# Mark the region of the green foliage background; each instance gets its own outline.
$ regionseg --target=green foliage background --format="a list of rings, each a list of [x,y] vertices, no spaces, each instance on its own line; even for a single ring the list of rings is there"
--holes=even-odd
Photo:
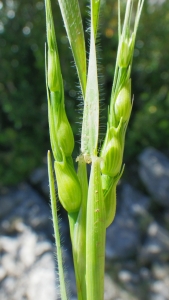
[[[27,177],[32,170],[43,162],[50,144],[49,143],[44,65],[45,39],[45,14],[43,1],[31,0],[8,0],[0,3],[0,125],[0,184],[14,184]],[[169,83],[169,44],[168,40],[169,32],[169,1],[154,1],[150,0],[145,2],[137,39],[132,73],[134,100],[133,112],[128,130],[125,153],[125,161],[130,165],[144,147],[151,145],[164,152],[168,153],[169,145],[169,95],[168,91]],[[117,46],[117,1],[106,0],[102,8],[99,44],[101,45],[100,55],[102,59],[100,67],[104,94],[102,105],[103,109],[102,116],[106,115],[111,90]],[[77,111],[80,104],[78,82],[71,53],[57,2],[56,0],[52,2],[56,27],[57,38],[65,87],[65,94],[67,114],[72,125],[77,141],[78,139],[78,127],[79,115]],[[87,2],[81,0],[82,16],[85,21],[88,14],[86,8]],[[78,143],[74,155],[79,153]],[[86,31],[86,41],[89,36]],[[84,26],[88,23],[84,21]]]

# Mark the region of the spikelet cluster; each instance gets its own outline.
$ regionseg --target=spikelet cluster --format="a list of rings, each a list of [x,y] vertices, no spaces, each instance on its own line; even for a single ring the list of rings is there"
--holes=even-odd
[[[46,73],[47,71],[47,83],[48,105],[49,123],[51,144],[54,157],[55,160],[54,165],[55,172],[57,180],[58,189],[58,193],[60,201],[63,206],[69,213],[73,212],[78,211],[81,201],[81,189],[77,174],[76,174],[71,156],[74,148],[74,138],[72,130],[66,114],[64,102],[63,81],[60,67],[59,58],[56,40],[51,8],[50,1],[46,1],[46,13],[47,33],[47,37],[48,47]]]
[[[132,108],[131,87],[131,78],[130,78],[133,55],[135,40],[138,24],[139,15],[140,13],[138,8],[138,14],[136,18],[133,32],[131,29],[131,5],[132,1],[128,1],[126,9],[126,14],[122,31],[119,25],[119,44],[118,48],[114,79],[109,110],[106,136],[100,154],[102,159],[101,161],[102,183],[103,190],[105,197],[106,217],[107,219],[106,226],[110,225],[114,219],[116,207],[116,186],[122,174],[123,170],[122,164],[126,130],[129,120]],[[140,1],[138,5],[142,5]]]

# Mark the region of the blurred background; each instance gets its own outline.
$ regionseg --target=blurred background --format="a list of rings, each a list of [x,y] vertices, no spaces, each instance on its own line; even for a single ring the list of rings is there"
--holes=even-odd
[[[50,146],[47,113],[45,74],[45,46],[46,38],[44,2],[35,0],[8,0],[0,2],[0,231],[1,235],[0,242],[0,295],[2,300],[28,299],[33,300],[38,297],[45,300],[50,296],[51,300],[58,298],[55,283],[55,263],[53,257],[52,229],[48,199],[48,186],[46,166],[46,154]],[[117,216],[113,225],[108,231],[108,237],[106,257],[106,286],[105,299],[110,300],[142,299],[169,300],[169,110],[169,0],[146,0],[144,7],[137,37],[132,70],[132,89],[134,96],[133,110],[127,134],[124,158],[126,169],[118,189],[118,199]],[[100,70],[102,91],[101,96],[102,104],[100,133],[104,135],[107,111],[111,91],[118,40],[117,31],[117,1],[105,0],[102,7],[99,42]],[[78,81],[72,56],[57,1],[52,1],[57,39],[65,90],[65,102],[68,117],[73,129],[77,143],[74,152],[74,159],[79,153],[79,123],[80,116],[78,112],[80,103]],[[88,12],[86,8],[88,1],[80,1],[84,28],[88,28]],[[70,267],[69,271],[70,281],[74,282],[71,261],[69,257],[70,244],[66,245],[65,260]],[[69,236],[63,212],[62,221],[63,236]],[[71,294],[76,298],[74,283],[70,286]],[[89,37],[87,29],[85,35],[87,47]]]

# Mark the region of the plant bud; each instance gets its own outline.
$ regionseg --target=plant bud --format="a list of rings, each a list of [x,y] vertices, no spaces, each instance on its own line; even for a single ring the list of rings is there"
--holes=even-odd
[[[119,137],[114,136],[109,142],[106,147],[106,151],[105,151],[103,159],[101,162],[101,169],[102,173],[112,177],[116,176],[120,171],[122,162],[122,155],[123,153],[121,144],[119,139],[117,138]]]
[[[122,37],[122,39],[120,43],[119,50],[118,59],[118,63],[119,67],[123,68],[127,68],[130,65],[133,53],[134,47],[134,43],[135,39],[134,32],[131,36],[131,38]]]
[[[51,4],[49,0],[45,0],[46,8],[46,15],[47,33],[48,53],[48,57],[47,76],[48,86],[51,92],[60,91],[62,88],[62,79],[60,67],[58,52],[56,40],[54,25],[51,7]]]
[[[48,81],[48,86],[51,92],[54,92],[62,90],[62,80],[60,68],[58,59],[56,51],[52,50],[48,50],[48,67],[47,71]]]
[[[64,107],[61,105],[58,112],[57,119],[57,125],[55,129],[56,130],[57,142],[59,146],[62,150],[65,155],[66,156],[70,156],[72,153],[74,146],[74,138],[72,130],[66,115]]]
[[[101,168],[102,174],[107,175],[111,177],[115,177],[120,172],[121,168],[123,154],[124,142],[123,137],[124,125],[122,117],[117,128],[113,127],[113,126],[107,129],[107,137],[102,149],[101,154],[101,159],[102,157],[101,164]],[[107,178],[106,176],[104,182],[105,180],[104,186],[107,185],[106,180],[107,182]]]
[[[64,96],[57,92],[51,92],[50,95],[50,101],[48,106],[49,116],[48,114],[49,120],[50,134],[53,153],[54,153],[55,160],[60,161],[62,161],[62,157],[60,149],[61,148],[65,156],[71,156],[74,146],[74,138],[72,130],[66,115],[63,98],[60,98]]]
[[[110,225],[113,221],[115,216],[116,210],[116,184],[112,184],[112,186],[108,194],[105,198],[104,200],[106,213],[106,228],[110,226]]]
[[[59,198],[61,203],[67,212],[72,213],[72,212],[76,212],[79,210],[81,202],[81,189],[79,181],[73,165],[64,155],[62,150],[63,160],[62,162],[57,162],[56,160],[54,165],[57,181]]]
[[[49,128],[50,138],[52,150],[54,157],[55,160],[60,161],[62,160],[62,157],[60,149],[58,145],[56,134],[54,123],[54,121],[53,110],[52,110],[50,101],[48,101],[48,112]]]
[[[108,191],[104,190],[104,199],[106,215],[106,227],[108,227],[113,221],[115,216],[116,210],[116,187],[118,183],[118,182],[122,175],[124,170],[124,166],[123,166],[120,172],[116,177],[112,178],[105,178],[109,176],[104,175],[101,176],[103,177],[102,182],[105,181],[108,185],[107,184],[108,190],[106,190]]]
[[[124,122],[128,121],[130,116],[132,106],[131,101],[131,79],[129,79],[122,88],[119,93],[115,102],[115,108],[114,106],[116,120],[119,121],[122,117]]]

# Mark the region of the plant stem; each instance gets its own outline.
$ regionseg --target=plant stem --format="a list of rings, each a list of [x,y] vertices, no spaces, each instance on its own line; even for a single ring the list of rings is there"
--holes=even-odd
[[[87,300],[92,300],[96,299],[99,300],[103,300],[104,292],[104,277],[105,255],[105,237],[106,233],[105,218],[105,207],[104,205],[102,188],[100,166],[100,159],[97,157],[92,157],[92,164],[90,177],[88,194],[87,211],[86,241],[86,280]]]
[[[63,263],[61,245],[60,238],[58,221],[57,208],[57,204],[55,190],[54,178],[53,174],[52,163],[50,152],[49,150],[48,153],[48,171],[49,181],[50,191],[51,203],[52,217],[54,230],[55,242],[57,251],[56,252],[58,267],[59,277],[60,285],[60,289],[61,299],[63,300],[67,300],[67,295],[65,283],[65,278],[63,268]]]
[[[86,164],[83,158],[84,157],[79,157],[78,160],[78,176],[80,183],[82,191],[82,202],[78,215],[74,216],[69,214],[69,220],[73,252],[73,256],[75,267],[75,272],[77,276],[77,280],[78,298],[79,300],[81,299],[86,300],[86,282],[85,278],[86,272],[86,216],[87,202],[88,184],[87,175]]]

